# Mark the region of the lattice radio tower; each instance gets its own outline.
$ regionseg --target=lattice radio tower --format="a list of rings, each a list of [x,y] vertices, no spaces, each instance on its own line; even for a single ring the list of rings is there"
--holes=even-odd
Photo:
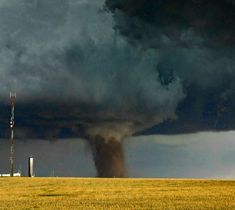
[[[11,109],[10,127],[11,134],[10,143],[10,160],[9,158],[10,162],[10,176],[13,177],[14,175],[14,146],[15,142],[14,137],[14,128],[15,124],[14,120],[15,110],[16,97],[16,93],[14,93],[10,92]]]

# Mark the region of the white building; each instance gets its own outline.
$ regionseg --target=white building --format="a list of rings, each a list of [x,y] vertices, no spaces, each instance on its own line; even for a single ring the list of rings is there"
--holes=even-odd
[[[19,172],[15,173],[12,175],[15,177],[21,177],[21,173]],[[10,177],[10,174],[0,174],[0,177]]]

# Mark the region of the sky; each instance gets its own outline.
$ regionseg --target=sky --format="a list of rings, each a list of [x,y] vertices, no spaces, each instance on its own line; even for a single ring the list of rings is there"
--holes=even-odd
[[[54,148],[58,158],[63,158],[63,152],[59,156],[59,150],[66,146],[68,150],[72,139],[85,139],[84,144],[80,142],[82,151],[85,143],[89,149],[96,177],[122,177],[133,176],[126,154],[132,148],[126,145],[126,139],[137,138],[132,144],[142,144],[147,147],[155,143],[155,151],[164,151],[158,155],[159,160],[169,150],[165,147],[161,150],[162,144],[149,141],[150,136],[166,135],[166,142],[173,137],[176,143],[180,134],[186,142],[186,135],[197,136],[197,132],[214,133],[204,139],[205,145],[212,137],[219,140],[222,131],[225,139],[235,127],[235,87],[233,81],[235,77],[235,0],[202,1],[188,0],[78,0],[0,0],[0,114],[0,139],[9,138],[9,91],[17,92],[17,105],[15,115],[15,138],[19,140],[18,151],[24,145],[33,150],[38,144],[43,145],[40,150],[43,154],[45,148]],[[179,147],[174,147],[175,155],[180,158],[181,154]],[[7,152],[6,141],[2,141],[5,153]],[[139,155],[145,156],[146,152],[143,148]],[[87,172],[93,174],[91,166]],[[198,145],[202,144],[198,136]],[[167,176],[175,173],[170,171]],[[83,165],[88,160],[84,158]],[[144,136],[144,140],[138,136]],[[149,163],[153,160],[149,157]]]
[[[173,178],[210,178],[235,179],[235,143],[234,139],[235,131],[230,132],[225,132],[217,133],[207,132],[192,134],[168,136],[164,135],[159,135],[132,137],[125,140],[124,145],[125,161],[129,177],[164,178],[164,177]],[[84,140],[80,139],[69,139],[50,142],[43,140],[29,140],[26,142],[16,141],[16,169],[21,171],[22,175],[28,176],[27,165],[28,158],[31,154],[34,158],[34,166],[36,176],[57,176],[70,177],[74,176],[81,177],[92,177],[97,176],[90,149]],[[5,140],[0,140],[0,173],[4,173],[8,172],[9,156],[9,141]]]

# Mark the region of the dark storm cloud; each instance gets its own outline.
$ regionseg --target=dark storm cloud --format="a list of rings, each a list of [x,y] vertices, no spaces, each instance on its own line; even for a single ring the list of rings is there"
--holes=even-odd
[[[141,42],[148,46],[155,47],[160,46],[165,44],[170,45],[181,45],[190,46],[193,44],[205,44],[213,47],[234,45],[235,39],[235,28],[234,24],[235,18],[235,8],[234,1],[224,0],[215,1],[211,0],[203,1],[205,0],[166,0],[168,1],[156,0],[107,0],[106,4],[109,9],[114,12],[116,19],[116,27],[126,36],[132,41],[136,40],[137,42],[141,40]]]
[[[162,60],[158,63],[157,68],[159,74],[159,78],[162,84],[169,84],[175,76],[180,77],[186,96],[178,105],[177,112],[178,120],[174,121],[169,120],[147,131],[146,133],[167,133],[194,132],[200,130],[225,130],[234,129],[235,123],[233,118],[235,105],[234,101],[235,91],[234,83],[235,73],[235,47],[235,8],[234,1],[214,1],[210,0],[206,1],[180,0],[175,1],[171,0],[166,1],[144,0],[133,1],[131,0],[107,0],[106,5],[113,13],[115,21],[115,27],[132,45],[146,49],[151,49],[162,55]]]
[[[176,119],[175,112],[177,105],[184,97],[181,81],[179,77],[174,76],[168,84],[162,84],[157,70],[157,66],[161,59],[161,55],[150,49],[148,50],[137,49],[131,45],[114,30],[112,15],[103,9],[104,1],[72,0],[61,1],[55,0],[13,0],[0,2],[0,78],[1,88],[0,93],[2,118],[1,137],[5,136],[9,133],[7,129],[8,113],[9,108],[6,103],[9,91],[17,91],[16,124],[16,138],[37,138],[54,139],[61,137],[79,136],[89,139],[98,173],[98,176],[112,176],[121,177],[126,176],[122,146],[120,142],[123,138],[168,119]]]
[[[17,91],[17,107],[16,116],[18,128],[18,134],[36,136],[57,136],[75,133],[91,135],[88,131],[95,130],[106,134],[105,128],[109,127],[109,133],[116,133],[120,124],[119,133],[122,131],[122,125],[128,125],[123,134],[117,134],[119,139],[169,118],[175,118],[175,108],[184,96],[180,79],[176,77],[166,86],[161,84],[156,69],[161,57],[151,50],[142,51],[133,47],[113,30],[113,20],[111,14],[102,10],[104,1],[89,1],[75,0],[59,1],[54,0],[28,1],[24,0],[16,1],[2,1],[0,5],[0,35],[1,85],[0,96],[4,104],[7,99],[7,95],[10,90]],[[43,126],[48,128],[45,132]]]
[[[234,86],[233,81],[234,75],[234,1],[146,1],[142,0],[134,1],[117,1],[107,0],[106,5],[112,13],[102,10],[105,1],[68,0],[64,1],[41,1],[14,0],[0,2],[0,47],[1,85],[0,96],[1,100],[2,124],[8,118],[7,111],[7,94],[10,90],[17,91],[17,106],[18,134],[23,136],[46,137],[80,135],[93,136],[95,130],[109,136],[118,135],[118,139],[146,129],[156,124],[164,123],[157,127],[157,132],[173,132],[192,131],[204,129],[233,129],[234,122],[230,116],[234,113]]]

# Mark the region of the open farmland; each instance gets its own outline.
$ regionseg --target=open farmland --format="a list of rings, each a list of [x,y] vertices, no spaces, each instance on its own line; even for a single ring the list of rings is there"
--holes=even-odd
[[[235,181],[205,180],[192,180],[170,179],[99,179],[65,178],[0,178],[0,209],[235,209]]]

